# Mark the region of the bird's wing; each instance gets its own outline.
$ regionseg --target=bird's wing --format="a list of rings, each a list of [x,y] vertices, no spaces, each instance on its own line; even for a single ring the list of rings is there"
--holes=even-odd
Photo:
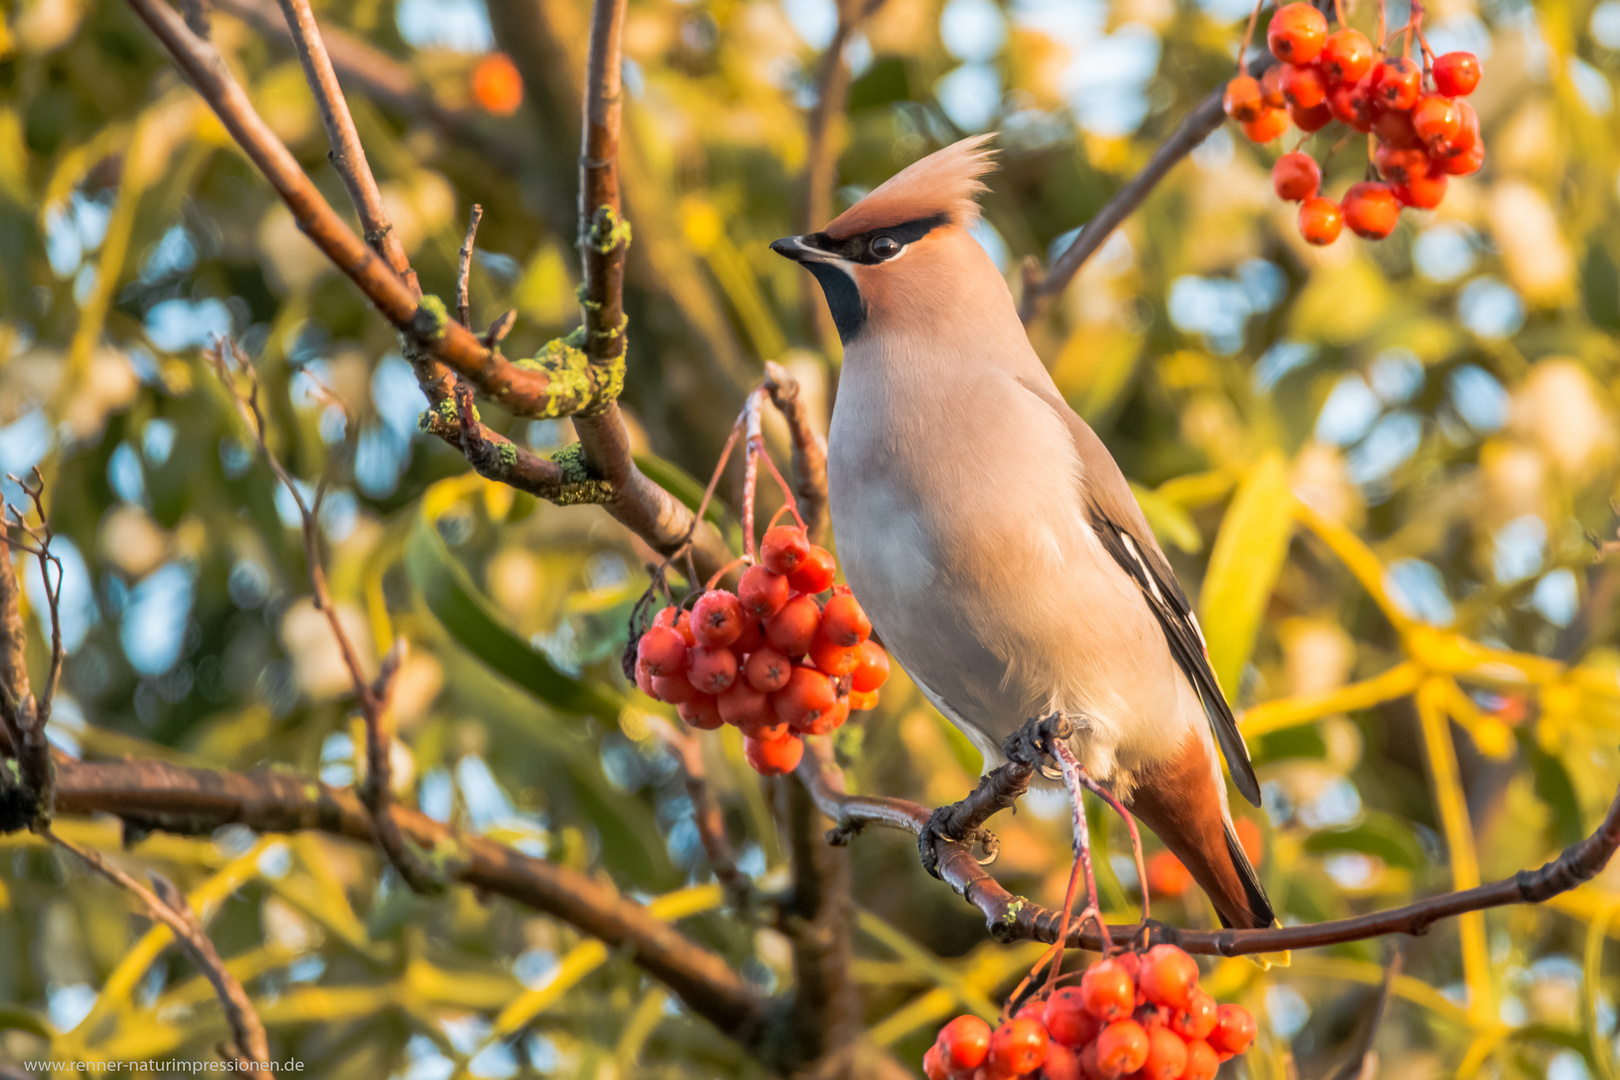
[[[1047,402],[1067,424],[1082,466],[1088,518],[1105,548],[1134,582],[1162,628],[1173,657],[1199,695],[1212,730],[1227,761],[1237,790],[1253,805],[1260,806],[1260,790],[1247,749],[1234,716],[1210,664],[1203,635],[1191,606],[1116,462],[1096,434],[1051,387],[1026,384],[1030,390]]]

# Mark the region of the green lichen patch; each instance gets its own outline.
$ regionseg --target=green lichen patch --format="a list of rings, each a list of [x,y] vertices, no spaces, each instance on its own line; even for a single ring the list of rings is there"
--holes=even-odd
[[[631,242],[632,232],[630,221],[624,219],[609,206],[599,206],[592,216],[591,224],[587,233],[586,241],[590,248],[599,254],[606,255],[622,245],[627,248]]]
[[[447,331],[449,323],[449,312],[443,300],[432,294],[425,294],[420,298],[417,310],[413,318],[413,330],[418,337],[433,340],[442,339]]]

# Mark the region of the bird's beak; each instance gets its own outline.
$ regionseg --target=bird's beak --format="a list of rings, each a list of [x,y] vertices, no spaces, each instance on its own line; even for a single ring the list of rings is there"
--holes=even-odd
[[[815,262],[833,262],[837,257],[809,244],[804,236],[792,236],[779,239],[770,244],[771,251],[798,263]]]

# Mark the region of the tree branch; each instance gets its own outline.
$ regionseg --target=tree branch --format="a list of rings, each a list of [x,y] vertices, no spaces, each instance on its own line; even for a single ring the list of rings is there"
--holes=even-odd
[[[812,542],[818,542],[824,537],[828,522],[827,441],[811,424],[807,407],[799,397],[800,387],[793,375],[783,365],[767,360],[765,366],[765,386],[775,406],[788,423],[792,448],[793,487],[799,510]]]
[[[65,654],[61,634],[60,605],[63,576],[61,560],[50,551],[53,537],[44,502],[44,482],[39,467],[34,467],[30,484],[9,475],[31,502],[39,524],[33,526],[19,507],[4,505],[0,519],[0,625],[0,713],[9,750],[17,764],[16,779],[0,760],[0,828],[49,829],[56,770],[46,732]],[[40,571],[50,632],[49,664],[42,690],[37,696],[32,691],[26,665],[26,635],[21,613],[21,594],[10,554],[13,548],[35,559]]]
[[[983,913],[990,933],[999,941],[1033,940],[1055,942],[1062,914],[1006,891],[974,858],[968,844],[959,839],[1024,791],[1030,774],[1022,774],[1026,745],[1040,721],[1031,721],[1007,740],[1009,763],[986,775],[970,797],[940,813],[948,824],[936,824],[936,814],[920,804],[892,797],[848,795],[840,771],[819,739],[806,739],[807,753],[797,772],[823,812],[839,823],[834,842],[845,839],[870,823],[908,830],[928,846],[922,853],[925,866],[931,858],[937,865],[936,874]],[[1420,936],[1441,919],[1500,906],[1542,902],[1594,878],[1620,848],[1620,793],[1619,789],[1603,821],[1593,833],[1541,868],[1469,889],[1445,893],[1388,910],[1333,921],[1263,929],[1193,931],[1151,922],[1154,939],[1173,942],[1190,952],[1226,956],[1248,955],[1360,941],[1389,934]],[[1100,949],[1099,937],[1076,927],[1067,935],[1069,948]],[[1110,934],[1128,940],[1142,928],[1137,926],[1110,927]]]
[[[725,958],[700,945],[603,882],[560,865],[527,856],[481,836],[460,834],[414,811],[393,806],[387,814],[412,844],[445,858],[450,878],[486,893],[500,895],[561,920],[625,953],[650,975],[671,989],[693,1013],[706,1018],[724,1033],[750,1046],[758,1038],[767,1005],[761,994],[732,969]],[[132,828],[202,836],[225,824],[241,824],[260,832],[321,831],[369,845],[373,837],[371,818],[355,793],[282,772],[244,774],[185,768],[157,761],[60,764],[56,808],[62,814],[114,813]]]

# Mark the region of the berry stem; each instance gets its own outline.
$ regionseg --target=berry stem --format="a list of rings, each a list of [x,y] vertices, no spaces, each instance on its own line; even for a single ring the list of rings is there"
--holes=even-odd
[[[754,514],[758,456],[765,451],[761,434],[761,410],[766,391],[760,386],[747,395],[741,419],[746,429],[745,456],[742,496],[743,524],[745,553],[752,560],[755,556]]]
[[[704,592],[713,591],[719,583],[732,569],[742,565],[752,565],[754,561],[753,555],[744,555],[719,568],[704,585]]]
[[[1343,0],[1334,0],[1334,7],[1336,19],[1342,29],[1348,28],[1348,24],[1345,14]]]
[[[1145,925],[1150,915],[1150,897],[1142,844],[1138,827],[1133,816],[1114,794],[1081,769],[1079,776],[1084,786],[1110,805],[1126,824],[1132,841],[1134,859],[1142,894],[1142,918]]]
[[[1378,0],[1377,9],[1377,18],[1375,38],[1377,45],[1377,51],[1381,54],[1385,52],[1386,44],[1386,21],[1387,17],[1386,0]]]
[[[1083,771],[1065,740],[1053,740],[1052,751],[1057,760],[1071,798],[1076,853],[1084,872],[1087,891],[1087,906],[1078,917],[1082,929],[1087,918],[1095,918],[1105,956],[1113,952],[1113,943],[1106,924],[1102,917],[1092,862],[1088,827],[1083,798],[1084,786],[1081,779]],[[1066,941],[1070,911],[1066,906],[1058,942]]]
[[[1238,75],[1243,75],[1247,73],[1245,58],[1251,45],[1257,22],[1264,0],[1256,0],[1249,19],[1237,60]]]

